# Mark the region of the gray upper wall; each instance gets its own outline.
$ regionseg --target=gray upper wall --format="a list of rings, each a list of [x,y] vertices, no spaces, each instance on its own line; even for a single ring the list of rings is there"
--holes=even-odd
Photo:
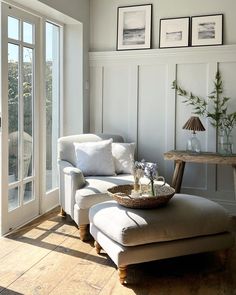
[[[79,21],[85,24],[85,26],[88,26],[89,22],[89,0],[37,0],[45,4],[50,6],[55,9]]]
[[[161,18],[167,18],[188,16],[213,14],[222,13],[224,14],[224,45],[236,44],[236,19],[235,15],[236,11],[236,0],[90,0],[90,51],[109,51],[116,50],[117,24],[117,7],[153,3],[152,40],[152,48],[159,48],[159,22]]]

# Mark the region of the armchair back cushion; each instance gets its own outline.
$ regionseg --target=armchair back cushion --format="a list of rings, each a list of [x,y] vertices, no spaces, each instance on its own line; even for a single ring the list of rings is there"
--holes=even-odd
[[[135,150],[135,143],[119,143],[115,142],[117,143],[112,143],[112,152],[114,160],[115,168],[115,172],[118,174],[131,174],[132,172],[133,163]]]
[[[75,148],[74,143],[93,142],[95,142],[112,138],[114,143],[115,142],[124,142],[124,141],[123,137],[119,135],[107,134],[81,134],[77,135],[74,135],[62,137],[58,140],[58,159],[64,161],[71,162],[69,163],[76,167],[76,159]]]

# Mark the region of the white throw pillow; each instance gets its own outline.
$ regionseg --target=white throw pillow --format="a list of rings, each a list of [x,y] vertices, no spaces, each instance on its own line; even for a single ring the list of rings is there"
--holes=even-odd
[[[92,175],[90,176],[97,175],[114,175],[115,171],[112,153],[112,139],[104,140],[96,142],[73,143],[75,147],[76,161],[76,166],[82,171],[85,176]]]
[[[132,167],[134,159],[135,145],[135,143],[112,143],[112,152],[114,160],[115,166],[115,170],[117,174],[128,173],[128,174],[132,173]]]

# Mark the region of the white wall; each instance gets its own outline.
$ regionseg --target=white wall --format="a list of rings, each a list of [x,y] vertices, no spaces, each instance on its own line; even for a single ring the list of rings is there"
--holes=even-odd
[[[149,3],[153,3],[153,21],[152,25],[153,31],[152,35],[153,43],[153,48],[159,48],[159,22],[160,18],[178,17],[222,13],[224,14],[224,44],[236,44],[236,19],[235,15],[236,7],[236,0],[90,0],[90,51],[108,51],[116,49],[117,23],[117,7]]]

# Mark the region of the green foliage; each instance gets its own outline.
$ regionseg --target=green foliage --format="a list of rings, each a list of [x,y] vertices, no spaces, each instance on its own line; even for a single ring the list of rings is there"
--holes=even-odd
[[[172,85],[172,89],[176,90],[178,95],[183,97],[186,99],[182,102],[192,106],[193,106],[193,113],[201,116],[205,116],[209,118],[211,125],[215,127],[216,129],[225,130],[225,129],[229,132],[231,132],[233,128],[236,124],[236,112],[230,113],[226,112],[228,107],[227,104],[230,99],[229,97],[225,97],[221,94],[223,94],[223,85],[220,73],[221,72],[217,71],[215,77],[214,84],[214,88],[210,95],[208,96],[209,100],[200,97],[193,94],[192,92],[188,92],[179,86],[175,80]],[[213,105],[212,111],[209,110],[208,105],[209,104]]]
[[[19,110],[19,67],[18,62],[12,61],[8,63],[8,104],[9,126],[9,133],[19,130],[19,120],[18,116]],[[23,65],[23,81],[22,86],[24,106],[24,131],[30,135],[32,135],[32,118],[33,114],[32,103],[32,62],[25,62]],[[46,83],[46,103],[47,125],[47,130],[51,130],[51,123],[52,101],[52,63],[47,61],[46,66],[46,73],[45,77]]]
[[[18,62],[10,61],[8,64],[8,104],[9,128],[9,134],[19,130],[20,119],[19,116],[19,66]],[[23,62],[23,79],[22,83],[23,107],[24,118],[23,127],[25,132],[32,136],[33,130],[33,114],[32,89],[32,62]],[[46,93],[46,118],[47,134],[48,138],[51,138],[52,128],[52,62],[47,60],[46,67],[45,75],[46,87],[45,91]],[[9,166],[9,171],[15,171],[16,162],[16,158],[11,155],[10,161],[12,161]],[[51,158],[47,156],[47,169],[51,169]],[[49,152],[48,155],[52,155]],[[50,145],[47,146],[51,147]]]

